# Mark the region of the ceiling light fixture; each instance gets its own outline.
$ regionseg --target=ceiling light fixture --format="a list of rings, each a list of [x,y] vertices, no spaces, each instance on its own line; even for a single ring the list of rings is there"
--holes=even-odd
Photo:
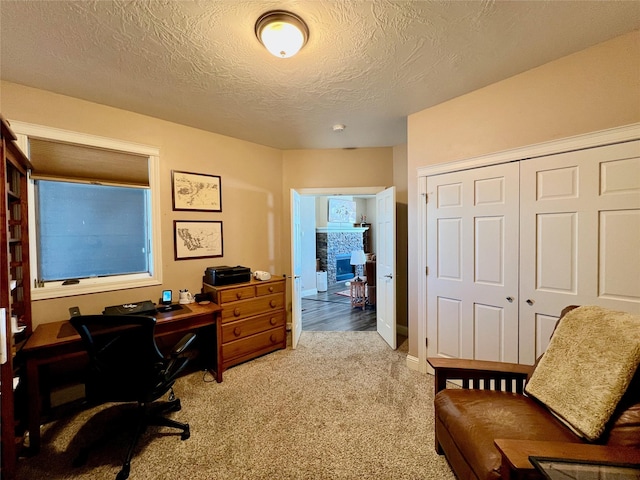
[[[300,17],[292,13],[285,11],[271,11],[262,15],[257,21],[255,25],[255,33],[260,42],[264,45],[266,49],[276,57],[287,58],[296,54],[307,42],[309,35],[308,27]]]

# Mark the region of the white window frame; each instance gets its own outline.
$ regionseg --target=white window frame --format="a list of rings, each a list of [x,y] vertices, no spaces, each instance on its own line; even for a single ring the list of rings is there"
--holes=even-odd
[[[150,274],[145,273],[82,279],[76,284],[63,286],[61,282],[46,282],[39,286],[37,279],[37,250],[36,235],[30,235],[29,251],[31,270],[30,275],[32,288],[31,293],[32,300],[40,300],[150,286],[162,285],[161,211],[160,206],[159,148],[119,140],[11,120],[11,126],[18,139],[18,144],[29,157],[28,142],[30,137],[54,141],[64,142],[146,156],[148,160],[149,174],[149,184],[151,195],[151,270]],[[29,220],[29,230],[34,233],[37,227],[35,213],[35,194],[34,181],[30,179],[28,190]]]

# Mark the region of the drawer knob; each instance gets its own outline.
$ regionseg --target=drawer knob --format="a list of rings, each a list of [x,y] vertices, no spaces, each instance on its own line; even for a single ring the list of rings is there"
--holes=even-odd
[[[275,300],[271,300],[270,302],[270,306],[273,308],[275,308],[277,306],[277,302]]]
[[[277,341],[277,336],[275,334],[271,334],[270,337],[270,341],[273,343],[277,343],[278,339]]]
[[[269,289],[268,289],[270,293],[272,293],[274,289],[273,290],[273,286],[269,286]]]
[[[235,336],[240,336],[241,332],[241,331],[240,327],[235,327],[233,332]]]
[[[236,295],[237,299],[241,299],[242,298],[242,294],[239,290],[237,293],[236,291]]]
[[[272,325],[276,325],[277,321],[278,320],[274,317],[271,317],[270,320],[270,324]]]
[[[233,312],[236,317],[240,315],[241,313],[240,308],[236,307]]]

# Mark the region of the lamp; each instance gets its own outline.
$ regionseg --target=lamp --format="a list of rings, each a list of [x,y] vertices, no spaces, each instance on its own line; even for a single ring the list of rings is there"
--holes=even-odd
[[[366,256],[363,250],[355,250],[357,251],[352,251],[351,255],[350,264],[356,266],[356,277],[355,281],[361,281],[359,274],[359,267],[366,263]]]
[[[271,11],[264,14],[258,19],[255,25],[255,33],[257,37],[267,50],[275,56],[282,58],[287,58],[296,54],[306,43],[308,39],[309,33],[308,27],[302,19],[293,13],[279,10],[280,11]]]

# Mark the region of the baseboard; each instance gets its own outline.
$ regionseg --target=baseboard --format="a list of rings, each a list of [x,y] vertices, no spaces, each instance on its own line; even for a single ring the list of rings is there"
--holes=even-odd
[[[426,370],[426,364],[423,369],[422,367],[421,369],[421,364],[418,357],[416,357],[412,355],[407,355],[406,360],[407,367],[412,370],[418,371],[422,373],[427,373]]]
[[[318,293],[318,292],[317,288],[315,288],[311,289],[305,290],[301,292],[301,297],[317,295]]]
[[[401,335],[407,337],[408,337],[408,327],[403,325],[397,325],[396,323],[396,331],[397,335]]]

